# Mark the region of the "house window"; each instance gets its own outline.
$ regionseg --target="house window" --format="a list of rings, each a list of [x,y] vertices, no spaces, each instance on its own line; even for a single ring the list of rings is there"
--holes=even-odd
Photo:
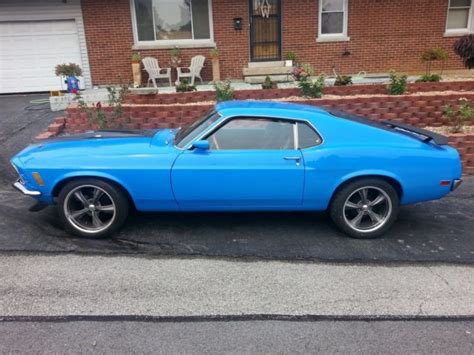
[[[348,11],[348,0],[319,0],[319,22],[318,41],[333,40],[348,40],[347,33]]]
[[[176,44],[188,42],[208,41],[212,40],[211,27],[211,7],[210,0],[132,0],[132,12],[134,12],[135,32],[135,37],[137,42],[154,42]]]
[[[460,32],[464,31],[467,32],[470,28],[472,31],[471,21],[472,23],[472,15],[473,11],[472,0],[448,0],[449,2],[447,21],[446,28],[447,32],[454,31]]]

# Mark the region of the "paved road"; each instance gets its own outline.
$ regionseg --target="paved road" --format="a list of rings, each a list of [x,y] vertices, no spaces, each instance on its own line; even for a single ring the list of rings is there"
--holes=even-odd
[[[272,261],[231,261],[202,259],[78,256],[74,255],[54,256],[3,256],[0,260],[0,316],[128,315],[173,316],[195,316],[253,314],[360,316],[386,315],[393,316],[457,316],[474,315],[474,275],[472,266],[449,265],[397,266],[339,265],[301,262],[295,263]]]
[[[296,260],[327,260],[347,262],[355,261],[368,262],[407,261],[452,262],[473,264],[474,257],[474,177],[467,177],[463,186],[456,192],[441,200],[402,208],[399,220],[393,228],[385,237],[374,240],[356,240],[345,237],[337,231],[325,214],[281,213],[235,214],[136,214],[131,217],[123,230],[112,239],[100,240],[85,240],[67,235],[60,227],[55,207],[37,213],[26,212],[33,201],[8,188],[0,189],[0,251],[67,252],[113,254],[119,253],[157,255],[194,255],[218,257],[241,257]]]
[[[83,322],[18,322],[0,323],[0,352],[29,353],[42,349],[54,353],[125,353],[188,354],[194,353],[215,354],[269,353],[276,354],[341,353],[364,354],[472,354],[474,350],[474,322],[386,321],[367,322],[362,321],[283,322],[279,321],[251,322],[169,322],[163,323],[143,322]]]

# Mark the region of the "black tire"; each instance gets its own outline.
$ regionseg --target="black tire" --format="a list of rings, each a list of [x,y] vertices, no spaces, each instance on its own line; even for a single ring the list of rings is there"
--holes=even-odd
[[[123,224],[128,216],[129,208],[129,202],[126,195],[120,187],[114,184],[99,179],[91,178],[80,178],[72,181],[66,184],[60,191],[58,197],[58,212],[61,220],[64,225],[66,230],[73,234],[81,237],[98,239],[109,236],[116,232]]]
[[[350,237],[361,239],[369,239],[378,237],[384,234],[392,225],[396,221],[399,211],[399,197],[397,192],[393,186],[383,179],[371,178],[365,178],[350,182],[338,189],[335,194],[331,202],[329,210],[332,219],[338,228]],[[359,202],[356,201],[360,198]],[[375,202],[376,204],[370,205]]]

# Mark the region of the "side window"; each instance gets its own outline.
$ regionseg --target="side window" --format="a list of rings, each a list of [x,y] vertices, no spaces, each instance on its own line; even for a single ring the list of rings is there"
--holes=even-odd
[[[209,136],[207,138],[209,142],[211,150],[282,150],[295,149],[294,138],[294,123],[289,121],[263,118],[237,118],[231,120]]]
[[[318,134],[317,134],[313,128],[312,128],[307,124],[302,122],[298,122],[297,124],[298,130],[298,147],[299,149],[303,149],[319,145],[322,141]]]

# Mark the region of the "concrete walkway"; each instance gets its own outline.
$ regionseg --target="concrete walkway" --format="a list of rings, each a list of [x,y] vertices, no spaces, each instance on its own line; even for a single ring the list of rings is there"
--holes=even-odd
[[[134,315],[171,316],[245,315],[252,314],[362,316],[474,316],[474,275],[472,267],[447,265],[427,266],[384,266],[340,265],[313,263],[263,262],[246,262],[202,259],[154,259],[127,257],[89,257],[73,255],[57,256],[3,256],[0,260],[0,316]]]

